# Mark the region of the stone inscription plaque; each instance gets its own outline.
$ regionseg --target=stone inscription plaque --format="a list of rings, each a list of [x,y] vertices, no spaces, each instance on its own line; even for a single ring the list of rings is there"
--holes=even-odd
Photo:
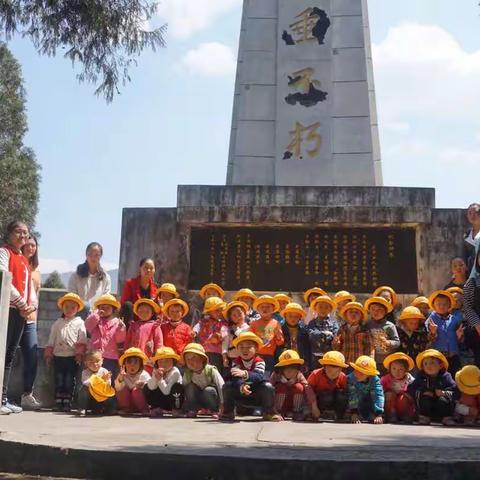
[[[192,228],[190,242],[190,266],[189,289],[197,289],[211,281],[219,283],[227,290],[235,290],[245,287],[261,291],[278,291],[299,292],[314,286],[319,286],[331,292],[343,289],[358,293],[370,293],[377,287],[384,284],[392,286],[398,293],[411,294],[418,292],[415,228],[304,228],[300,227],[280,228],[207,227],[203,228]]]

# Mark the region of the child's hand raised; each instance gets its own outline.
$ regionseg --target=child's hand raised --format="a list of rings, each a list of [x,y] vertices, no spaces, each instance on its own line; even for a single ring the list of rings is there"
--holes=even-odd
[[[339,348],[341,346],[342,342],[342,338],[341,334],[339,335],[338,335],[333,338],[332,345],[335,348]]]
[[[107,372],[101,376],[102,379],[107,382],[111,379],[112,375],[112,373],[108,371],[109,372]]]
[[[438,397],[444,397],[445,395],[445,391],[438,389],[435,390],[435,395]]]
[[[252,394],[251,387],[247,384],[243,384],[242,386],[241,384],[240,390],[241,394],[246,395],[244,396],[249,396]]]
[[[164,369],[162,368],[158,368],[154,370],[154,375],[157,380],[161,380],[164,376]]]
[[[463,341],[464,338],[465,326],[462,324],[456,331],[457,338],[459,341]]]
[[[430,321],[428,325],[428,329],[431,335],[436,336],[438,329],[438,327],[434,322]]]

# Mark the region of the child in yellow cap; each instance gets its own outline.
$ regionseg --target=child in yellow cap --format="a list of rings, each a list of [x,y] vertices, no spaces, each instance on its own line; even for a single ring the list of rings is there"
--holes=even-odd
[[[187,303],[180,299],[172,299],[165,304],[162,311],[169,321],[162,325],[162,330],[164,342],[164,346],[170,347],[179,355],[181,355],[185,347],[190,343],[191,343],[195,335],[190,326],[185,322],[183,320],[189,312],[189,307]]]
[[[461,367],[460,352],[460,338],[463,343],[464,329],[461,316],[453,316],[452,311],[455,305],[455,300],[452,294],[445,290],[440,290],[432,293],[429,300],[432,312],[426,323],[427,328],[436,339],[432,342],[432,347],[442,353],[448,360],[450,373],[454,376]]]
[[[370,313],[370,319],[367,324],[367,328],[370,332],[372,336],[375,350],[375,359],[379,369],[382,374],[387,372],[383,366],[384,359],[390,354],[394,352],[399,348],[400,344],[397,328],[392,322],[388,320],[388,316],[393,310],[393,305],[383,297],[376,296],[368,299],[365,303],[365,309]]]
[[[279,362],[275,365],[275,369],[270,378],[270,382],[275,389],[275,411],[284,418],[290,417],[295,421],[303,421],[305,417],[304,412],[304,408],[306,400],[310,406],[314,401],[314,397],[313,392],[301,370],[304,361],[295,350],[286,350],[279,356]]]
[[[356,302],[356,296],[345,290],[342,290],[337,292],[334,296],[335,308],[334,318],[339,326],[339,327],[344,324],[344,320],[340,312],[349,302]]]
[[[345,324],[340,327],[337,334],[332,343],[333,349],[341,352],[344,356],[347,363],[354,362],[360,355],[369,355],[373,357],[374,353],[373,339],[370,332],[366,327],[367,313],[362,304],[358,302],[350,302],[342,309],[341,314],[345,320]]]
[[[396,423],[400,421],[407,423],[412,423],[415,415],[415,404],[411,398],[406,393],[409,385],[414,381],[414,377],[409,373],[414,367],[414,362],[412,358],[404,353],[400,352],[396,352],[386,357],[384,361],[384,366],[388,373],[381,377],[381,381],[385,394],[385,406],[386,418],[389,423]]]
[[[461,393],[461,396],[456,405],[455,413],[462,419],[465,425],[471,425],[475,424],[480,425],[480,370],[477,366],[471,365],[467,365],[457,372],[455,379],[457,386]]]
[[[249,310],[249,306],[245,303],[241,301],[231,301],[226,307],[224,311],[224,316],[228,323],[228,335],[226,340],[223,345],[224,368],[228,368],[233,360],[238,357],[238,352],[233,343],[233,342],[240,334],[249,330],[249,325],[247,322],[247,313]]]
[[[78,416],[85,416],[87,412],[91,412],[95,414],[112,414],[115,410],[115,391],[111,385],[112,372],[103,367],[103,360],[102,352],[98,350],[91,350],[86,353],[84,363],[85,367],[81,375],[81,380],[82,384],[78,392]]]
[[[134,347],[141,349],[147,357],[153,356],[154,352],[163,345],[163,336],[161,326],[157,320],[157,316],[160,312],[160,306],[151,299],[143,298],[136,301],[133,306],[133,310],[136,318],[133,322],[129,324],[125,341],[125,350]]]
[[[440,421],[445,425],[450,426],[455,424],[453,417],[455,406],[455,402],[459,396],[457,387],[451,375],[448,371],[449,364],[447,358],[440,352],[434,349],[429,349],[417,355],[416,362],[419,372],[416,376],[415,380],[408,388],[407,393],[415,401],[420,425],[429,425],[433,419],[435,421]]]
[[[117,376],[119,371],[118,360],[120,353],[123,349],[126,337],[126,329],[125,325],[118,315],[120,307],[120,303],[112,294],[106,294],[99,297],[94,304],[94,311],[89,315],[85,321],[85,326],[90,339],[89,346],[90,350],[98,350],[102,353],[103,361],[103,366],[109,370],[114,378]]]
[[[335,307],[335,302],[329,296],[323,295],[314,299],[309,307],[315,311],[316,316],[307,326],[307,331],[309,338],[311,353],[310,365],[314,368],[317,366],[319,361],[325,353],[332,350],[332,343],[339,329],[337,322],[333,318],[332,313]]]
[[[239,353],[239,357],[234,360],[226,382],[223,388],[224,398],[224,407],[223,412],[220,416],[220,421],[233,421],[235,418],[235,408],[249,406],[255,408],[261,407],[263,411],[263,419],[269,421],[281,421],[282,417],[275,413],[274,406],[274,387],[265,379],[265,372],[266,368],[264,359],[258,355],[259,350],[263,345],[262,340],[252,332],[248,331],[240,334],[233,342],[233,346],[236,347]]]
[[[274,313],[274,317],[282,326],[284,322],[284,319],[281,312],[285,309],[285,307],[293,300],[287,294],[283,293],[279,293],[274,295],[274,299],[277,300],[279,306],[279,310],[278,311]]]
[[[146,401],[144,391],[145,386],[150,379],[150,375],[144,368],[148,360],[147,357],[141,349],[133,347],[126,350],[119,360],[120,372],[114,383],[119,411],[120,415],[127,415],[137,413],[144,415],[150,414]]]
[[[325,353],[319,362],[322,367],[313,371],[308,378],[308,382],[313,390],[315,396],[315,400],[312,404],[311,409],[312,418],[316,420],[322,416],[322,412],[333,411],[335,415],[334,420],[341,420],[344,418],[348,403],[347,384],[347,377],[343,370],[349,366],[345,362],[345,357],[339,352],[331,351]]]
[[[84,321],[78,314],[84,307],[84,303],[78,295],[73,293],[67,293],[58,300],[57,304],[62,313],[61,317],[53,323],[44,353],[45,361],[48,367],[53,360],[55,376],[55,411],[70,411],[72,399],[75,389],[75,385],[79,364],[81,366],[86,349],[87,339]]]
[[[210,297],[205,300],[203,315],[199,322],[192,328],[195,335],[195,340],[203,346],[208,357],[210,364],[215,366],[219,372],[222,372],[223,366],[222,345],[228,335],[228,329],[227,324],[223,316],[223,312],[227,304],[220,297]]]
[[[315,310],[311,308],[311,304],[317,297],[322,296],[326,296],[328,295],[326,291],[319,287],[312,287],[305,292],[303,297],[306,305],[306,316],[304,321],[306,325],[314,318],[315,318],[316,314]]]
[[[162,347],[156,351],[151,360],[154,366],[151,378],[148,381],[144,391],[147,402],[150,408],[150,416],[154,418],[162,417],[166,413],[171,413],[173,417],[177,417],[181,416],[184,397],[184,388],[182,384],[182,375],[176,365],[180,360],[180,358],[171,347]]]
[[[263,344],[259,351],[259,355],[264,359],[266,366],[266,374],[268,379],[273,370],[275,362],[275,353],[276,349],[284,344],[284,339],[280,323],[272,317],[279,309],[278,301],[268,295],[264,295],[255,300],[254,307],[259,313],[261,318],[255,321],[250,324],[250,331],[256,335],[262,340]]]
[[[168,323],[168,319],[163,312],[163,306],[169,301],[180,297],[180,296],[175,285],[171,283],[163,283],[157,290],[156,294],[157,296],[156,300],[160,307],[162,311],[158,314],[158,318],[161,325]]]
[[[195,418],[200,410],[206,411],[214,418],[218,418],[218,413],[221,409],[223,404],[223,390],[224,381],[216,367],[208,363],[208,357],[202,345],[195,343],[191,343],[183,349],[182,358],[185,368],[183,378],[183,382],[185,390],[185,399],[183,408],[188,418]]]
[[[425,319],[428,318],[431,312],[428,298],[424,296],[418,296],[412,301],[411,306],[418,308],[425,318]]]
[[[412,358],[416,358],[419,353],[431,347],[436,335],[434,335],[425,329],[424,323],[426,319],[422,313],[417,307],[409,306],[402,311],[398,318],[398,332],[400,343],[399,351],[403,352]]]
[[[306,314],[302,307],[296,303],[289,303],[282,312],[282,316],[286,320],[282,326],[282,331],[285,342],[281,349],[286,350],[290,349],[298,352],[301,358],[305,359],[305,364],[302,371],[307,372],[311,370],[311,353],[310,342],[307,329],[303,321]]]
[[[259,319],[261,317],[258,313],[254,308],[254,303],[257,298],[256,294],[252,290],[248,288],[242,288],[234,294],[232,300],[235,301],[242,302],[248,305],[248,309],[247,316],[246,320],[248,324],[255,320]]]
[[[383,388],[381,384],[375,360],[368,356],[360,356],[355,362],[351,362],[350,365],[354,371],[348,375],[348,397],[349,395],[348,409],[351,414],[351,423],[361,423],[361,421],[370,421],[375,424],[382,424],[383,420],[384,406],[385,400]]]

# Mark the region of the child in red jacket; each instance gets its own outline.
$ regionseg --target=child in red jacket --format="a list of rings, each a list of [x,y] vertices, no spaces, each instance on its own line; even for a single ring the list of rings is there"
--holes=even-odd
[[[313,391],[315,397],[311,411],[313,419],[318,420],[324,411],[335,411],[335,420],[341,420],[345,415],[348,403],[347,384],[347,377],[342,369],[349,367],[345,362],[345,358],[341,352],[331,351],[325,353],[323,357],[318,361],[324,368],[317,369],[312,372],[308,378],[308,382]]]
[[[190,326],[183,321],[183,320],[189,311],[188,305],[182,299],[172,299],[165,304],[163,308],[163,312],[169,321],[161,326],[164,340],[164,345],[173,349],[177,355],[181,355],[188,344],[192,342],[194,334]]]

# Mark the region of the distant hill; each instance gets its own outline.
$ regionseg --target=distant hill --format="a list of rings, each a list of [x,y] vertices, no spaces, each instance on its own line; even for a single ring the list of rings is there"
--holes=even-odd
[[[114,269],[116,270],[110,270],[106,273],[110,274],[113,292],[114,293],[116,293],[118,281],[118,269]],[[66,288],[70,277],[73,272],[66,272],[60,274],[61,279]],[[42,274],[42,283],[48,278],[49,274]]]

